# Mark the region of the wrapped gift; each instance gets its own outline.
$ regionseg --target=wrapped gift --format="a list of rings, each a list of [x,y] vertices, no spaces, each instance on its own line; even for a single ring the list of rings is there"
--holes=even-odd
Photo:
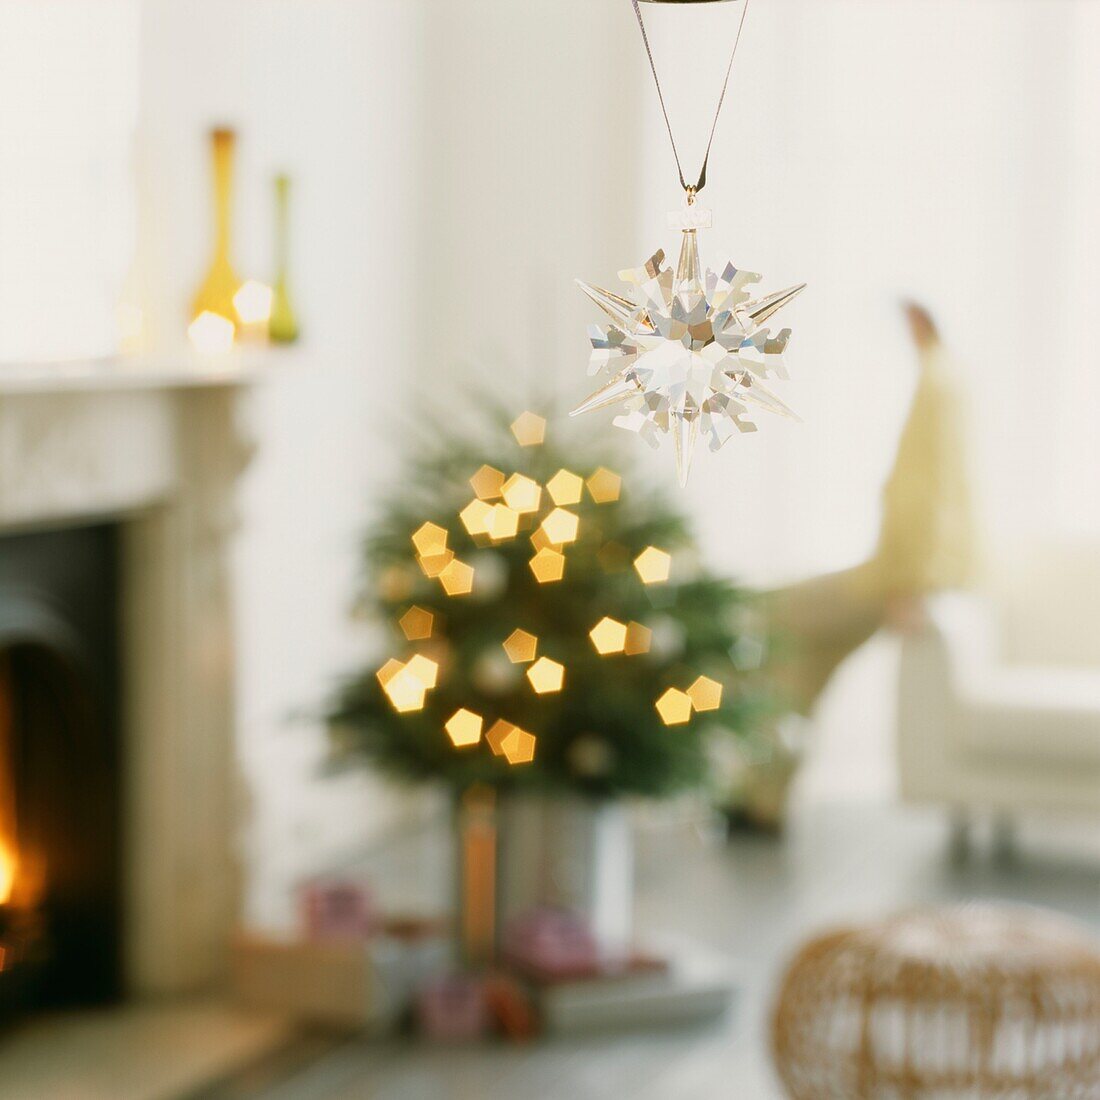
[[[369,937],[378,930],[379,923],[370,889],[364,883],[351,880],[315,879],[305,884],[299,892],[303,931],[308,939],[316,941],[332,941],[361,940]]]
[[[595,938],[585,920],[569,910],[552,908],[535,908],[510,921],[504,932],[504,957],[510,965],[529,975],[543,977],[564,977],[592,973],[601,969],[603,961]]]
[[[417,1019],[421,1035],[431,1040],[449,1042],[465,1042],[479,1039],[486,1034],[491,1020],[484,979],[467,975],[448,975],[431,980],[424,984],[417,997]]]

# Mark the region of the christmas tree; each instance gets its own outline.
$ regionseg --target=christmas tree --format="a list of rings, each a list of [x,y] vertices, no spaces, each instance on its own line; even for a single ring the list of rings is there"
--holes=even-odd
[[[710,739],[751,736],[770,707],[767,691],[739,655],[760,653],[748,594],[700,567],[686,521],[660,494],[624,484],[611,458],[575,441],[555,443],[544,418],[527,411],[516,419],[496,409],[469,435],[439,421],[426,426],[411,445],[405,474],[382,507],[365,544],[364,602],[389,626],[389,652],[339,687],[328,715],[337,759],[368,761],[385,773],[405,780],[442,782],[460,791],[475,782],[510,789],[567,790],[597,796],[664,796],[699,784],[706,774]]]

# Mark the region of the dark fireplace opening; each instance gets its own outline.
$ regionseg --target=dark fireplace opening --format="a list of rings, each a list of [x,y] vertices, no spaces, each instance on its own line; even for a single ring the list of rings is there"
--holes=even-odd
[[[121,749],[119,700],[118,539],[115,525],[98,526],[0,537],[0,1015],[9,1019],[40,1009],[108,1004],[122,996],[122,884]]]

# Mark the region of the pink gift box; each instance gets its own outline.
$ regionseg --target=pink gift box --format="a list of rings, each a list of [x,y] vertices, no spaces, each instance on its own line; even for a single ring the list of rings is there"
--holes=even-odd
[[[424,985],[417,996],[417,1017],[420,1033],[430,1040],[450,1042],[465,1042],[479,1039],[486,1034],[489,1024],[489,1014],[484,980],[459,974],[435,979]]]

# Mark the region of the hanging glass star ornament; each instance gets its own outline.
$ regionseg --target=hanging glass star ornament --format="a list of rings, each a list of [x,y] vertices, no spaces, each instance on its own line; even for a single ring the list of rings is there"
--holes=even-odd
[[[697,230],[709,224],[709,213],[694,203],[676,220],[682,230],[681,250],[675,274],[660,250],[639,270],[620,272],[620,278],[632,288],[625,297],[577,280],[583,292],[611,318],[611,325],[589,327],[593,350],[588,373],[605,375],[605,383],[570,413],[576,415],[622,402],[623,412],[613,421],[616,426],[639,433],[650,446],[657,447],[662,434],[672,435],[681,485],[686,484],[697,436],[702,433],[712,451],[718,451],[735,432],[754,432],[750,407],[797,419],[792,410],[764,384],[764,378],[788,378],[782,357],[792,331],[787,327],[773,334],[765,324],[806,287],[803,283],[763,297],[754,297],[750,289],[762,276],[727,264],[720,273],[700,267]]]
[[[572,411],[571,416],[620,403],[623,408],[614,425],[637,432],[652,446],[658,446],[662,435],[672,435],[681,485],[686,484],[697,439],[701,432],[712,450],[719,450],[734,433],[756,431],[749,412],[754,408],[797,419],[785,403],[764,384],[765,378],[788,378],[782,357],[792,331],[786,328],[774,333],[765,324],[805,288],[804,283],[764,296],[754,296],[761,276],[727,264],[720,272],[701,268],[697,232],[711,227],[711,214],[696,201],[706,183],[709,157],[749,3],[743,0],[741,14],[697,181],[687,183],[639,4],[706,3],[716,0],[631,0],[652,72],[686,202],[683,211],[670,216],[670,225],[683,234],[676,271],[666,265],[663,251],[657,251],[641,269],[619,273],[630,289],[621,295],[578,281],[585,294],[610,318],[611,324],[589,327],[593,350],[588,373],[604,375],[603,385]]]

